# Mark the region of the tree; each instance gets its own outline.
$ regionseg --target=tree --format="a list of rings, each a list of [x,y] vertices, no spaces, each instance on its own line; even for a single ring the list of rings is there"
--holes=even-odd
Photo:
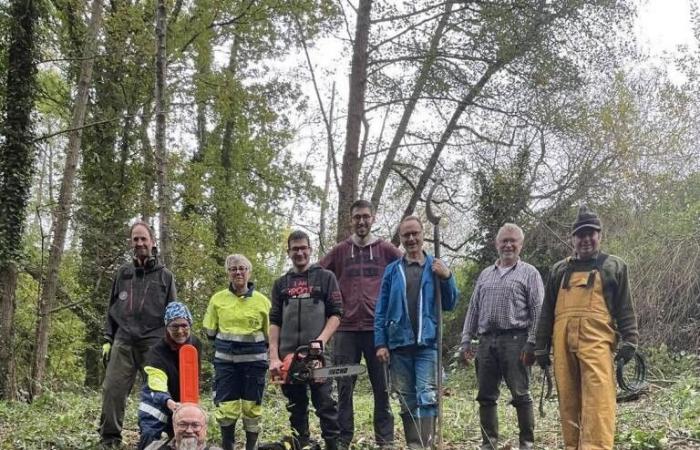
[[[17,266],[20,254],[22,236],[35,154],[31,116],[35,95],[35,28],[38,17],[37,1],[31,0],[13,0],[11,4],[10,43],[8,54],[6,92],[3,111],[2,140],[0,144],[0,299],[2,318],[0,322],[0,339],[3,343],[0,353],[0,398],[11,400],[15,398],[16,385],[13,360],[14,334],[15,291],[17,280]]]
[[[31,396],[36,397],[41,393],[45,372],[51,316],[57,290],[60,265],[62,260],[72,201],[76,173],[79,160],[82,134],[95,54],[97,50],[97,37],[102,15],[102,0],[93,0],[90,20],[85,40],[83,56],[74,105],[66,154],[66,158],[58,201],[53,213],[51,229],[53,237],[51,242],[49,258],[46,274],[42,281],[41,296],[39,304],[32,372]]]
[[[339,199],[337,220],[338,228],[336,240],[339,241],[348,236],[348,218],[350,214],[350,204],[356,199],[358,190],[358,182],[361,162],[358,156],[361,128],[364,115],[365,93],[367,82],[368,50],[369,40],[370,19],[372,0],[360,0],[358,7],[350,77],[350,87],[348,105],[348,115],[346,133],[346,143],[343,156],[341,184],[338,190]]]
[[[166,9],[165,0],[157,0],[155,32],[156,36],[155,73],[155,113],[156,121],[155,144],[155,156],[158,192],[158,200],[160,239],[160,247],[163,260],[165,265],[170,267],[172,262],[172,254],[170,230],[170,216],[171,212],[170,187],[168,180],[168,165],[166,147],[166,80],[167,68],[166,45]]]

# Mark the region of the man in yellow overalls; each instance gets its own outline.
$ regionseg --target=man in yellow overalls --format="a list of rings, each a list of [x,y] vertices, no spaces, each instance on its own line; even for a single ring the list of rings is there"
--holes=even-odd
[[[584,205],[580,208],[572,229],[572,237],[575,254],[555,264],[551,269],[537,330],[535,354],[539,365],[544,368],[551,364],[549,353],[552,346],[563,438],[566,450],[601,450],[613,448],[615,430],[616,392],[613,356],[618,333],[621,339],[616,358],[628,362],[635,354],[638,338],[636,317],[631,300],[627,266],[620,258],[600,252],[601,223],[597,215]]]

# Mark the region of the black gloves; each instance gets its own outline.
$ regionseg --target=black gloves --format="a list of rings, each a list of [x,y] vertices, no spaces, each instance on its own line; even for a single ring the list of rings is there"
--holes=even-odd
[[[536,351],[535,353],[535,357],[538,365],[543,369],[545,369],[551,366],[551,361],[550,356],[548,350],[542,350],[540,351]]]
[[[621,360],[624,364],[628,363],[636,354],[636,345],[629,342],[623,342],[618,349],[617,353],[615,357],[615,361],[617,362]]]

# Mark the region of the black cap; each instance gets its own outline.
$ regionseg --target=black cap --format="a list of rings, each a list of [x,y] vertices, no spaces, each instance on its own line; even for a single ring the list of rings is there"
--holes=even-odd
[[[586,228],[590,228],[599,231],[602,229],[602,224],[596,213],[589,209],[587,205],[584,204],[580,206],[575,222],[574,221],[572,228],[572,235],[576,234],[579,231]]]

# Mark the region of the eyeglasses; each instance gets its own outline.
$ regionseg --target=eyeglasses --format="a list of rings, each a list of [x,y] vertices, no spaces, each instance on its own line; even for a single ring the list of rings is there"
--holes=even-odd
[[[405,239],[414,238],[414,239],[419,237],[422,233],[423,232],[404,232],[406,233],[402,233],[400,236]]]
[[[190,326],[191,325],[184,323],[186,324],[172,324],[167,326],[167,328],[171,331],[185,331],[189,330]]]
[[[190,428],[194,431],[196,432],[200,431],[203,427],[203,424],[198,422],[177,422],[176,425],[177,428],[184,431]]]
[[[295,246],[293,247],[292,247],[288,250],[292,253],[303,252],[308,250],[311,248],[308,246]]]
[[[243,273],[247,272],[248,270],[248,268],[244,266],[239,266],[237,267],[229,267],[228,270],[229,272],[234,273],[238,272]]]
[[[372,216],[368,214],[364,214],[362,215],[358,214],[352,216],[352,220],[356,222],[365,221],[363,222],[368,222],[371,220]]]

